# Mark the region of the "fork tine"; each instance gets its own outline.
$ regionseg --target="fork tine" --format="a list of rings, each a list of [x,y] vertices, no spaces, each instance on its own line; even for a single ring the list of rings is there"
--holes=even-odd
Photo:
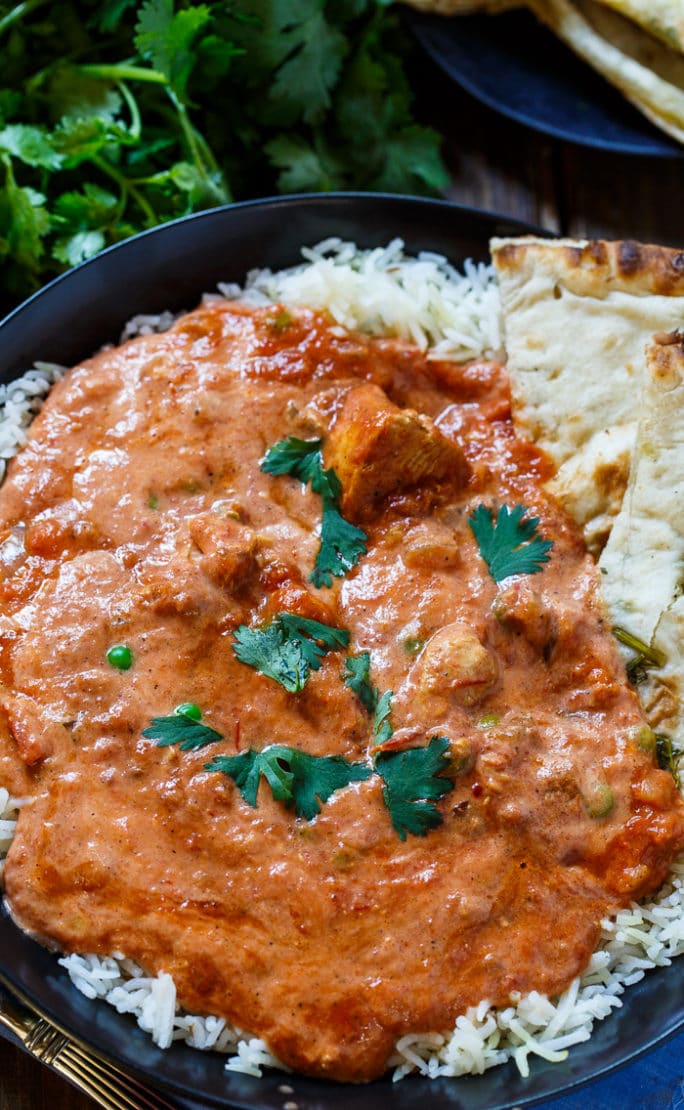
[[[58,1056],[53,1062],[51,1066],[61,1075],[72,1082],[78,1089],[87,1094],[104,1110],[139,1110],[139,1105],[129,1099],[127,1095],[121,1095],[115,1087],[106,1085],[91,1077],[72,1061]]]
[[[118,1086],[124,1093],[129,1093],[137,1099],[136,1107],[145,1108],[149,1110],[177,1110],[161,1096],[146,1087],[133,1077],[123,1072],[115,1066],[107,1064],[94,1057],[78,1044],[71,1043],[67,1051],[68,1057],[78,1063],[93,1076],[110,1082],[116,1082]]]

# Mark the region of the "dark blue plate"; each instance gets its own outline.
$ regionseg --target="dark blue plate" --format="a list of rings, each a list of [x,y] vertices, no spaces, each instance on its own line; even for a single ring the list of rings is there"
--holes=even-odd
[[[16,376],[38,359],[67,363],[82,359],[106,341],[116,341],[126,320],[137,313],[194,307],[203,291],[213,289],[219,280],[241,281],[248,270],[258,266],[282,267],[299,261],[299,248],[335,234],[368,248],[402,236],[408,251],[437,250],[459,265],[465,258],[488,259],[488,237],[535,230],[507,218],[443,202],[379,195],[332,194],[259,201],[213,210],[146,232],[106,251],[48,285],[0,323],[0,381]],[[245,1110],[282,1110],[286,1101],[296,1102],[300,1110],[492,1110],[528,1106],[577,1087],[628,1062],[684,1026],[684,960],[653,973],[629,991],[623,1008],[599,1025],[590,1041],[575,1047],[565,1062],[554,1066],[538,1058],[531,1061],[531,1077],[523,1080],[512,1063],[462,1080],[412,1078],[395,1085],[387,1078],[361,1087],[271,1073],[259,1079],[224,1071],[223,1058],[175,1044],[167,1053],[157,1049],[132,1021],[107,1005],[88,1000],[75,989],[53,955],[15,928],[5,910],[0,913],[0,982],[67,1033],[146,1081],[208,1106],[236,1107]],[[279,1088],[285,1081],[295,1090],[286,1097]]]
[[[479,100],[514,120],[557,138],[600,149],[643,156],[683,157],[684,149],[653,126],[614,88],[579,58],[529,12],[517,10],[496,15],[444,17],[412,13],[407,16],[408,25],[433,60],[454,80]]]

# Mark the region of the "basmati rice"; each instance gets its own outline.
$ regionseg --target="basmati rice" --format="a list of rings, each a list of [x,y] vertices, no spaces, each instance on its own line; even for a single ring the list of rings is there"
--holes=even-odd
[[[492,267],[467,261],[461,274],[439,255],[425,253],[406,259],[400,239],[379,250],[363,251],[336,238],[302,250],[303,264],[279,273],[259,269],[249,274],[245,286],[221,285],[221,295],[252,304],[281,302],[293,307],[327,309],[340,327],[356,329],[372,335],[390,335],[415,343],[435,358],[459,360],[502,355],[502,332],[499,299]],[[566,1059],[568,1048],[589,1038],[594,1024],[622,1005],[623,989],[641,979],[649,968],[668,966],[684,949],[684,861],[680,859],[655,899],[620,911],[614,919],[602,921],[601,941],[587,968],[558,999],[550,1000],[536,992],[511,1000],[510,1007],[496,1011],[485,1000],[458,1017],[451,1031],[409,1034],[401,1038],[389,1063],[396,1081],[413,1072],[430,1077],[479,1074],[512,1058],[522,1074],[528,1076],[530,1054],[554,1061]],[[262,1041],[220,1019],[178,1012],[173,979],[162,972],[154,979],[122,956],[70,955],[59,960],[74,984],[86,997],[103,999],[122,1013],[131,1013],[161,1048],[179,1039],[196,1048],[230,1054],[226,1068],[259,1077],[264,1067],[283,1067]],[[0,466],[26,442],[26,428],[64,368],[48,363],[40,363],[12,385],[0,386]],[[0,787],[0,867],[10,845],[20,804]],[[168,329],[175,317],[167,312],[157,316],[140,315],[126,325],[121,340]]]

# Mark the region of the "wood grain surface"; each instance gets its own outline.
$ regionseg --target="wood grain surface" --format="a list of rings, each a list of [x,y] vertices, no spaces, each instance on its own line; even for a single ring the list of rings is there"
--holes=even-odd
[[[445,153],[451,176],[448,198],[464,204],[500,212],[566,235],[640,239],[684,248],[684,207],[681,203],[680,185],[684,176],[684,162],[666,159],[640,159],[592,150],[549,139],[508,120],[476,102],[439,73],[426,61],[416,60],[413,71],[420,117],[446,134]],[[9,1044],[0,1040],[0,1110],[92,1110],[93,1102]]]

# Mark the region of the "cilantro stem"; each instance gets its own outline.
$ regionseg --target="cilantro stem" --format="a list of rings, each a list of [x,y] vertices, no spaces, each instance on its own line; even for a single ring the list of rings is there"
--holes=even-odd
[[[166,85],[167,81],[165,76],[156,70],[149,68],[124,63],[122,64],[83,64],[77,67],[78,71],[87,76],[98,79],[118,81],[137,80],[152,83]]]
[[[647,644],[639,638],[618,626],[614,626],[613,631],[614,637],[621,643],[635,652],[651,665],[657,667],[663,666],[666,661],[666,655],[659,649]]]
[[[48,0],[25,0],[25,2],[18,4],[5,15],[0,21],[0,35],[18,21],[39,7],[48,2]]]
[[[154,211],[142,193],[131,184],[130,180],[120,173],[105,159],[98,155],[93,155],[92,161],[104,174],[117,183],[123,196],[129,195],[137,203],[144,215],[149,226],[154,226],[157,221]]]
[[[142,125],[141,116],[137,101],[126,84],[119,80],[117,87],[128,107],[131,117],[131,125],[129,129],[129,133],[136,142],[141,138]]]
[[[214,195],[220,202],[226,202],[231,199],[226,190],[222,175],[209,146],[204,139],[193,126],[185,106],[179,99],[171,88],[167,86],[167,93],[176,111],[189,154],[204,182],[208,192]],[[211,180],[207,171],[207,162],[209,170],[221,175],[221,184],[217,189],[217,184]]]

